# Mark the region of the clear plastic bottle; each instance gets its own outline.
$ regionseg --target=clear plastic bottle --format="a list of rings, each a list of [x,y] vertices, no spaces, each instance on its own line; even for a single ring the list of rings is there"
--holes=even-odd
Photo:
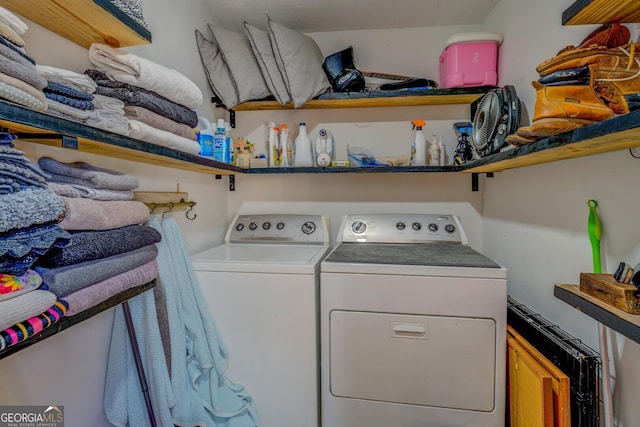
[[[224,119],[218,119],[216,132],[214,133],[213,140],[213,159],[217,161],[222,162],[228,163],[229,157],[229,148],[227,144],[228,142],[226,138],[225,131],[225,126]]]
[[[279,167],[290,167],[291,165],[290,158],[291,160],[291,148],[289,142],[289,132],[288,127],[285,123],[280,126],[280,142],[279,147],[280,163]]]
[[[437,140],[438,144],[439,152],[440,165],[443,166],[447,164],[447,154],[445,145],[443,144],[442,137],[438,136]]]
[[[310,137],[308,135],[305,122],[301,122],[299,125],[299,131],[295,141],[295,150],[293,166],[298,167],[311,167],[315,166],[313,148]]]
[[[412,147],[412,160],[411,164],[414,166],[423,166],[427,164],[426,139],[424,134],[422,130],[426,124],[424,120],[412,120],[413,127],[415,131],[414,141]]]
[[[432,135],[432,140],[429,151],[429,159],[430,157],[429,165],[432,166],[439,166],[440,164],[440,150],[438,146],[437,137],[436,135]]]
[[[231,135],[231,127],[230,122],[226,121],[225,124],[225,131],[226,143],[229,149],[228,153],[228,159],[227,163],[234,164],[236,164],[235,160],[234,145],[233,143],[234,141]]]

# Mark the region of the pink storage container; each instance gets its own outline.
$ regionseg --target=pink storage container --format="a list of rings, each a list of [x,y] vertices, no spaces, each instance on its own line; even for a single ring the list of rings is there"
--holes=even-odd
[[[448,40],[445,48],[439,58],[440,88],[453,88],[483,86],[496,86],[498,81],[497,69],[498,47],[502,41],[502,35],[493,33],[464,33],[451,36]]]

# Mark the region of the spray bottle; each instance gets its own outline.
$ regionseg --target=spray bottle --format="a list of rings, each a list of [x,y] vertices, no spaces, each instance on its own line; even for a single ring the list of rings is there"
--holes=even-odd
[[[282,124],[280,128],[280,144],[279,148],[280,160],[280,167],[287,167],[291,166],[291,155],[289,143],[289,132],[287,124]]]
[[[427,126],[426,125],[425,121],[421,119],[411,121],[413,125],[413,130],[415,130],[415,135],[413,144],[412,149],[412,160],[411,164],[414,166],[423,166],[427,164],[426,139],[422,131],[423,126]]]

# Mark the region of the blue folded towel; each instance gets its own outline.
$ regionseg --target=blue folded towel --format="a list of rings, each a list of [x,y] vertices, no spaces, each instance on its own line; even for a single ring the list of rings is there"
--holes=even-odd
[[[139,183],[136,177],[112,170],[98,167],[92,165],[84,162],[63,163],[49,157],[42,157],[37,161],[42,170],[56,176],[54,181],[84,185],[89,187],[102,189],[121,190],[132,190],[138,187]]]

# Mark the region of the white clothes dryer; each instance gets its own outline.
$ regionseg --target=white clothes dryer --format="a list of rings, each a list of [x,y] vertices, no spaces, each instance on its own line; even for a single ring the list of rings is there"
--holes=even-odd
[[[256,409],[262,427],[319,427],[319,276],[320,262],[328,252],[330,239],[327,219],[319,215],[257,214],[253,215],[238,215],[229,227],[223,244],[193,256],[192,260],[197,277],[221,336],[229,349],[228,374],[231,380],[243,385],[255,401]]]
[[[505,420],[506,320],[507,308],[506,269],[469,247],[466,236],[458,218],[452,215],[408,214],[346,215],[340,228],[336,246],[321,264],[321,371],[322,425],[329,427],[503,427]]]

